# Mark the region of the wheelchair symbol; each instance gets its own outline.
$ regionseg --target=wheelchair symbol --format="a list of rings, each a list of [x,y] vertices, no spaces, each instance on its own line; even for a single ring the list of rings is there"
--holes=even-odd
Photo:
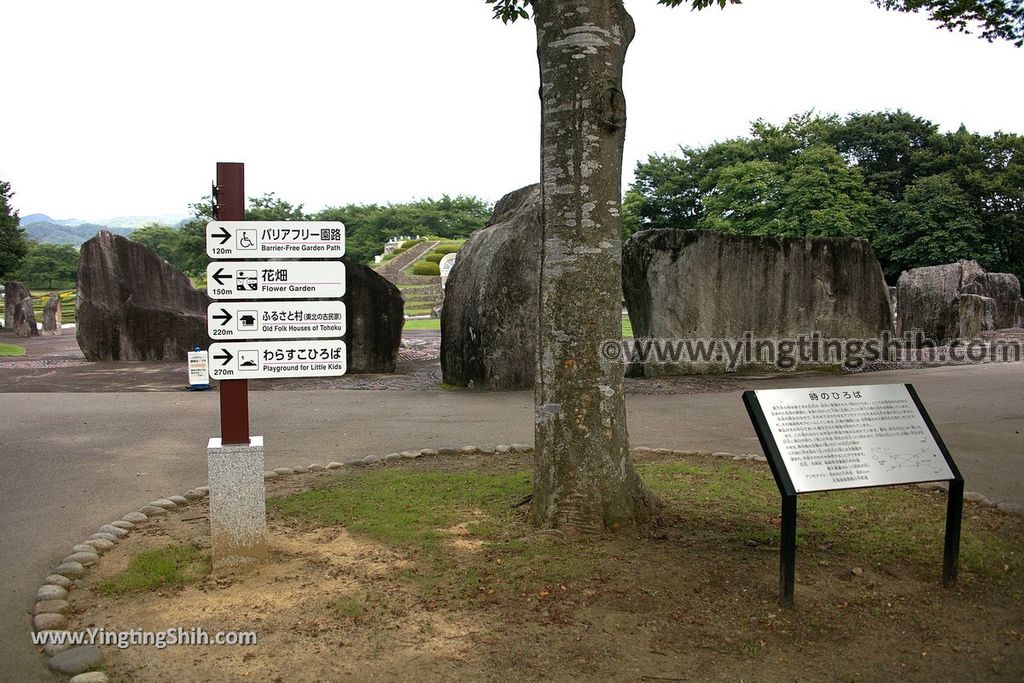
[[[251,229],[242,229],[238,231],[237,239],[238,249],[252,250],[256,248],[256,231]]]

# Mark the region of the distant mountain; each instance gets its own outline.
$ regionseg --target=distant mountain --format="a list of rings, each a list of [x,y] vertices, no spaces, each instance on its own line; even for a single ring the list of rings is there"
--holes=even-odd
[[[188,217],[179,215],[169,214],[164,215],[148,216],[123,216],[105,219],[96,222],[114,228],[128,228],[130,229],[139,228],[151,223],[155,223],[171,227],[176,227],[181,223],[189,219]]]
[[[127,236],[137,228],[152,223],[176,227],[187,218],[176,215],[144,216],[121,216],[94,222],[77,219],[55,219],[45,214],[37,213],[21,217],[19,222],[21,227],[25,229],[29,239],[39,242],[58,244],[70,244],[77,247],[101,230],[108,230],[116,234]]]
[[[77,247],[95,235],[99,230],[109,230],[116,234],[128,236],[135,228],[120,228],[95,224],[63,225],[51,222],[38,221],[27,224],[23,223],[20,227],[24,228],[29,239],[37,242],[57,244],[70,244]]]
[[[37,213],[20,217],[20,225],[23,227],[31,223],[42,222],[68,226],[91,224],[122,228],[138,228],[151,223],[155,223],[175,227],[187,220],[187,216],[173,214],[138,216],[122,216],[100,219],[80,219],[76,218],[62,219],[55,219],[45,214]]]
[[[29,224],[42,222],[49,223],[56,223],[57,221],[44,214],[32,214],[20,217],[19,225],[23,227]]]

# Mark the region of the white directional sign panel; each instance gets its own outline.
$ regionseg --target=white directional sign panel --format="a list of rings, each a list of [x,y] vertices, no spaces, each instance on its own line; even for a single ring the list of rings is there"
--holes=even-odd
[[[346,369],[346,344],[340,340],[304,340],[300,341],[249,341],[214,343],[209,348],[210,376],[218,380],[272,378],[289,378],[335,376],[345,375]]]
[[[340,258],[345,252],[345,229],[342,222],[256,221],[213,221],[207,224],[206,235],[207,256],[214,258]]]
[[[345,294],[345,266],[340,260],[330,261],[213,261],[207,267],[207,292],[214,299],[298,299],[339,298]]]
[[[250,302],[215,302],[208,307],[208,335],[215,340],[252,339],[285,339],[342,337],[346,331],[346,314],[344,302],[338,301],[306,301],[284,302],[254,301]]]

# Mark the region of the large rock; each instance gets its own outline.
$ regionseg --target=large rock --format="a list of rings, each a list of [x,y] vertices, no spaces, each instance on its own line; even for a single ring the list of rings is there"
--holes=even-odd
[[[752,333],[755,339],[795,339],[818,332],[823,339],[857,340],[878,338],[881,333],[893,331],[891,301],[877,257],[867,241],[858,239],[753,237],[708,231],[662,229],[637,232],[623,246],[623,287],[634,336],[673,339],[742,339],[745,333]],[[629,374],[651,376],[707,371],[716,368],[705,364],[685,362],[666,364],[651,362],[633,365]]]
[[[901,335],[920,329],[925,337],[940,343],[955,338],[970,338],[978,336],[982,332],[1021,326],[1021,286],[1015,275],[1002,273],[988,273],[975,261],[964,260],[954,263],[911,269],[901,275],[898,282],[898,297],[900,304],[897,316],[897,331]]]
[[[5,285],[5,311],[4,324],[5,328],[13,331],[16,336],[26,338],[40,335],[33,309],[33,302],[29,291],[22,282],[11,281]]]
[[[106,231],[101,231],[82,245],[79,260],[76,310],[78,343],[86,358],[92,361],[163,360],[185,360],[188,352],[199,346],[205,349],[209,343],[206,323],[207,307],[211,300],[203,291],[195,289],[187,276],[161,258],[149,247]]]
[[[53,291],[43,309],[43,332],[50,335],[57,335],[61,334],[62,328],[62,305],[59,293]]]
[[[441,318],[441,363],[444,383],[496,390],[524,389],[534,384],[541,220],[540,185],[531,185],[508,194],[497,203],[486,227],[475,232],[461,249],[447,280]]]
[[[996,329],[1020,327],[1018,311],[1021,304],[1021,284],[1016,276],[1006,273],[990,273],[986,272],[977,277],[973,282],[964,287],[963,294],[974,294],[990,298],[994,300],[995,309],[992,322]]]
[[[980,337],[982,332],[997,329],[994,323],[995,314],[997,309],[996,302],[993,298],[970,294],[962,294],[956,299],[957,308],[954,318],[957,326],[954,332],[957,339],[972,339]]]
[[[347,373],[389,373],[395,370],[404,319],[404,302],[399,289],[372,269],[356,262],[345,256],[343,260],[346,270],[346,293],[345,297],[347,320]]]

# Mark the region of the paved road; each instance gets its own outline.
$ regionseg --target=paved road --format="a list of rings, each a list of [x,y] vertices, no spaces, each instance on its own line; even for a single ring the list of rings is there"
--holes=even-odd
[[[157,496],[181,492],[205,481],[205,439],[217,433],[217,395],[212,393],[152,392],[144,393],[0,393],[0,468],[0,527],[5,531],[0,563],[0,681],[54,680],[28,642],[29,618],[35,588],[69,547],[96,528]],[[268,467],[346,459],[401,449],[532,441],[532,397],[527,391],[497,395],[462,392],[332,391],[276,391],[251,394],[251,418],[254,433],[266,436]],[[967,487],[997,499],[1024,502],[1024,364],[875,373],[861,376],[812,376],[743,380],[747,388],[761,388],[868,383],[913,382],[966,477]],[[632,445],[756,453],[757,443],[740,401],[738,390],[627,398]]]

